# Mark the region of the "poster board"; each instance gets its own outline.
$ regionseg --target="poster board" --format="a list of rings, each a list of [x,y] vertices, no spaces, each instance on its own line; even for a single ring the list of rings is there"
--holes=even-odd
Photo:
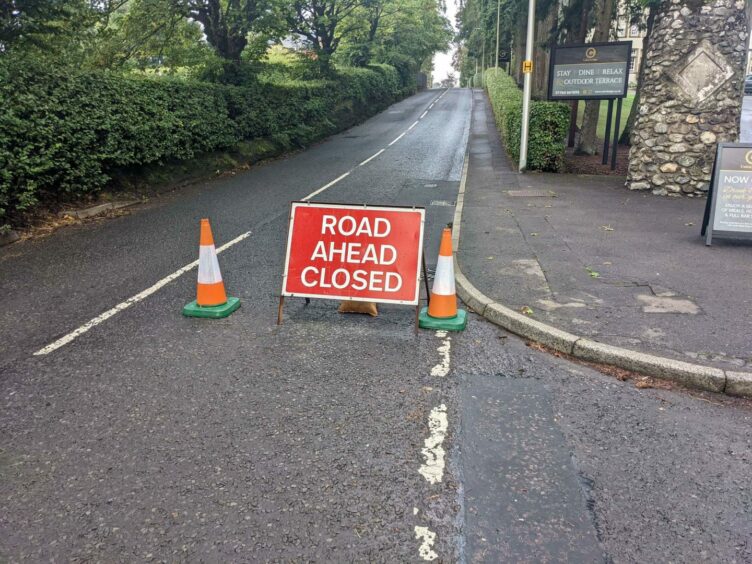
[[[713,237],[752,240],[752,143],[718,143],[701,233],[705,238],[706,245],[711,245]]]

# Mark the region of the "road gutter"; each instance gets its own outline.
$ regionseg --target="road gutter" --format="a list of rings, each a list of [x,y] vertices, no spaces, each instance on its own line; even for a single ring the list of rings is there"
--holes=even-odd
[[[584,338],[530,318],[489,298],[477,289],[462,272],[458,259],[462,216],[469,164],[469,149],[466,149],[462,173],[453,222],[452,237],[457,294],[469,308],[493,323],[515,334],[581,360],[605,364],[675,382],[684,386],[732,395],[752,398],[752,373],[731,371],[644,353],[610,345]]]

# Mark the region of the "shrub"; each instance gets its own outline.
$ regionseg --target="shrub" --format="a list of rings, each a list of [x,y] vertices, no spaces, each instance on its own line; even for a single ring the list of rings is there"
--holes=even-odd
[[[556,172],[562,170],[564,164],[565,140],[569,125],[570,111],[566,105],[557,102],[539,101],[531,100],[528,148],[527,168],[531,170],[550,171]],[[522,94],[513,78],[497,68],[486,71],[485,84],[495,117],[496,124],[509,155],[515,160],[519,160],[520,148],[520,137],[522,117]]]
[[[247,140],[283,136],[299,146],[355,123],[381,110],[409,92],[396,69],[382,65],[341,71],[326,80],[249,80],[241,86],[157,77],[135,76],[101,72],[74,72],[6,58],[0,61],[0,228],[43,200],[71,200],[104,187],[116,170],[176,159],[183,160],[205,152],[230,149]]]

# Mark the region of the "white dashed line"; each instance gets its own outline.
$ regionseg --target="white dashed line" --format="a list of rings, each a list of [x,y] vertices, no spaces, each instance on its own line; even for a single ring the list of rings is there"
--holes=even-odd
[[[303,201],[307,201],[317,195],[326,190],[346,177],[352,172],[348,171],[338,177],[324,186],[313,192],[301,199]]]
[[[34,353],[35,356],[46,355],[67,344],[96,326],[100,324],[116,314],[141,301],[153,294],[167,284],[194,268],[198,265],[198,260],[188,264],[162,279],[145,290],[122,302],[113,307],[57,340]],[[225,244],[217,249],[218,254],[238,243],[251,235],[251,231],[248,231]]]
[[[424,111],[421,115],[419,119],[422,119],[427,115],[428,111],[427,109],[426,111]]]
[[[390,146],[391,146],[401,139],[407,132],[405,131],[396,138],[391,142],[387,145]]]
[[[429,415],[428,422],[430,433],[429,437],[424,441],[424,447],[421,451],[424,458],[424,463],[419,467],[419,472],[429,483],[434,484],[438,483],[442,481],[445,464],[445,452],[443,445],[448,428],[447,409],[445,403],[432,409]]]
[[[358,166],[363,166],[367,164],[369,162],[377,157],[385,151],[385,149],[383,148],[376,153],[359,164]]]
[[[441,361],[432,368],[431,375],[437,377],[446,377],[450,370],[451,337],[447,336],[447,331],[437,331],[435,335],[439,338],[443,338],[442,345],[437,348],[437,350],[441,356]]]
[[[419,121],[415,121],[413,124],[412,123],[408,129],[408,131],[412,129],[417,125],[418,125]]]
[[[414,529],[416,540],[422,540],[419,549],[419,554],[422,559],[428,561],[432,561],[438,558],[438,554],[432,549],[437,534],[431,531],[427,527],[415,526]]]

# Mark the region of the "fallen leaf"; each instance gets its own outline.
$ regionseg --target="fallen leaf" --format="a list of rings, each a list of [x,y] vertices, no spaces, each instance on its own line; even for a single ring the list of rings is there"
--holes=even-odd
[[[538,236],[538,233],[537,232],[533,232],[529,234],[531,235],[530,236],[534,237]]]
[[[521,313],[522,313],[529,316],[533,314],[533,310],[529,307],[528,306],[524,306],[520,308]]]
[[[609,225],[603,225],[600,227],[606,231],[610,231],[608,232],[614,231],[614,228]]]
[[[689,223],[685,223],[685,226],[694,226],[694,222],[687,222]]]

